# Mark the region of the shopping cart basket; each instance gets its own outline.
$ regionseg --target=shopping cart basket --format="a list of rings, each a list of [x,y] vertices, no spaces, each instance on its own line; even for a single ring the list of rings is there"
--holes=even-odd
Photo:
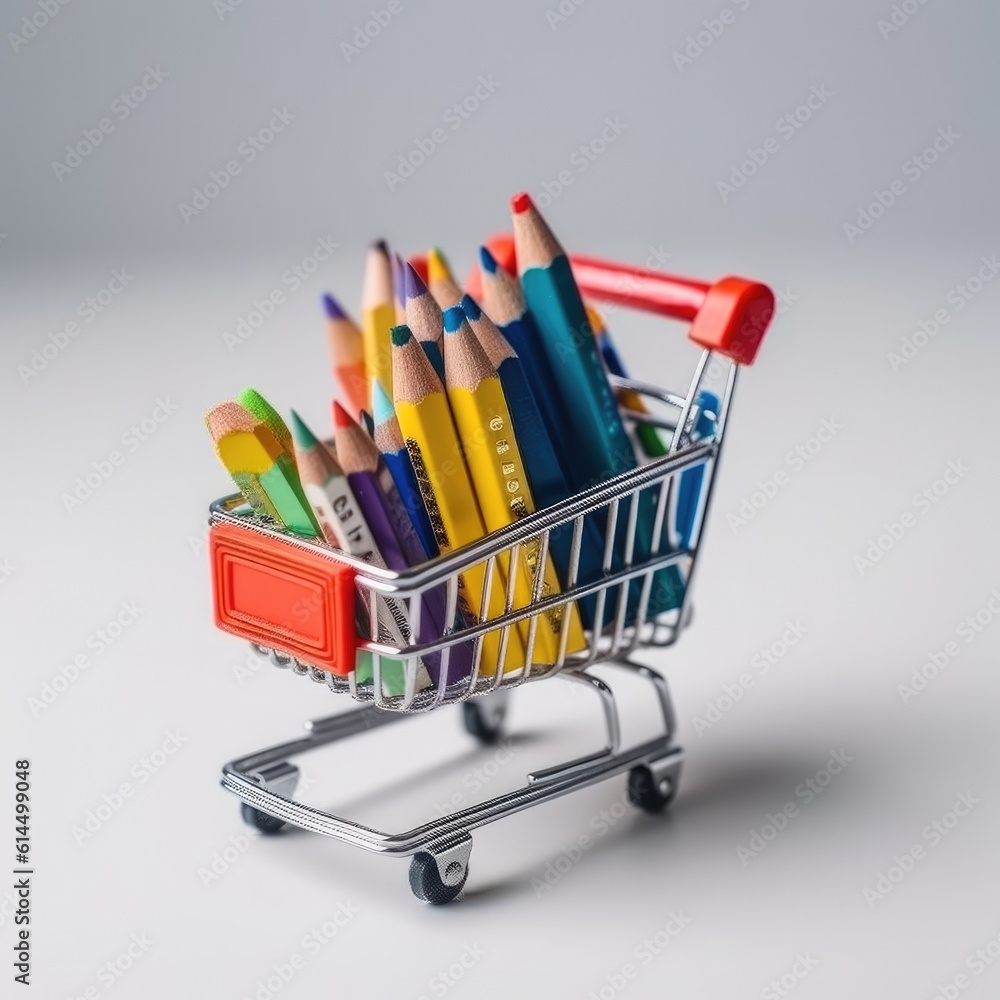
[[[242,800],[243,819],[266,833],[290,824],[378,853],[410,857],[410,886],[417,897],[433,903],[450,902],[464,889],[474,828],[627,770],[629,800],[649,812],[665,808],[675,797],[684,753],[674,742],[675,718],[666,679],[657,671],[630,658],[642,646],[670,646],[689,622],[692,579],[740,366],[752,364],[775,306],[767,286],[732,276],[710,284],[576,256],[572,266],[583,295],[689,322],[688,336],[702,351],[686,394],[678,395],[635,380],[614,379],[627,421],[656,425],[671,441],[667,453],[452,552],[400,573],[380,568],[326,545],[287,534],[250,511],[238,494],[217,500],[209,510],[216,625],[249,641],[276,664],[369,705],[306,723],[305,736],[239,758],[223,766],[222,785]],[[557,675],[586,687],[600,698],[607,741],[597,752],[528,775],[525,786],[396,835],[380,832],[293,799],[300,770],[289,761],[297,755],[418,713],[461,702],[467,730],[486,743],[499,737],[510,687]],[[658,701],[663,731],[654,738],[623,751],[614,693],[608,680],[592,671],[597,664],[610,664],[648,680]],[[544,593],[540,571],[527,604],[514,606],[515,565],[521,557],[544,564],[556,531],[571,531],[570,559],[561,593]],[[567,653],[568,614],[564,614],[555,662],[532,662],[539,616],[556,613],[570,601],[589,602],[591,627],[584,650]],[[600,524],[604,540],[602,572],[596,579],[580,580],[578,572],[586,518]],[[461,611],[460,576],[475,565],[483,565],[486,587],[477,616]],[[684,588],[670,609],[660,612],[650,593],[665,567],[675,567]],[[447,629],[428,642],[422,616],[430,590],[444,591]],[[504,614],[489,617],[490,587],[497,561],[509,567]],[[527,653],[522,667],[502,669],[511,628],[522,629]],[[689,496],[683,531],[676,524],[683,477],[701,467],[696,497]],[[719,398],[701,392],[708,371],[722,372],[724,387]],[[640,505],[656,504],[649,537],[638,538]],[[484,636],[499,635],[499,663],[483,663]],[[460,671],[448,669],[457,645],[473,650]]]

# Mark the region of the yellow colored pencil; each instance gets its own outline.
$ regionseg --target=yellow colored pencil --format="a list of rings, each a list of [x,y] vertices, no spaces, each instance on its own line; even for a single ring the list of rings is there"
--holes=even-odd
[[[386,390],[391,393],[391,355],[389,332],[395,323],[395,311],[391,263],[388,248],[384,241],[379,241],[369,249],[365,264],[362,292],[362,332],[364,344],[364,361],[367,380],[366,409],[371,410],[372,402],[372,385],[377,378]]]
[[[469,324],[460,305],[444,311],[444,348],[447,395],[487,530],[500,530],[537,510],[508,407],[497,371]],[[525,645],[534,662],[553,663],[558,659],[564,614],[568,613],[566,653],[580,651],[586,642],[576,603],[555,608],[520,625]],[[541,599],[561,591],[558,576],[550,554],[540,566],[541,546],[537,538],[521,547],[514,584],[514,608],[528,607],[536,591]],[[509,576],[510,568],[506,557],[501,564],[502,571]]]
[[[422,348],[406,325],[394,327],[391,334],[394,377],[394,403],[398,420],[437,542],[442,554],[477,540],[486,534],[486,527],[464,459],[444,388]],[[479,616],[486,582],[485,564],[478,564],[462,574],[460,595],[468,608]],[[494,675],[500,658],[500,633],[494,630],[483,637],[479,670],[482,675]],[[507,646],[503,664],[504,673],[519,669],[524,665],[524,650],[519,631],[511,627],[507,632]],[[504,614],[506,582],[498,567],[491,581],[487,612],[489,619]]]
[[[434,247],[428,252],[427,261],[428,277],[427,284],[429,291],[442,310],[460,303],[463,293],[453,275],[446,257],[440,248]]]

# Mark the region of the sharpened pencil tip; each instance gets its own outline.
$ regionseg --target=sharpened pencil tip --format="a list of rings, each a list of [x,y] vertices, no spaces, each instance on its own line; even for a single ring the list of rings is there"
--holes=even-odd
[[[410,263],[406,263],[404,271],[405,281],[405,296],[406,300],[416,299],[428,292],[425,284],[416,270]]]
[[[390,335],[393,346],[402,347],[412,338],[412,333],[409,327],[405,323],[391,328]]]
[[[372,249],[388,257],[390,256],[389,248],[386,239],[379,239],[372,244]]]
[[[377,378],[372,382],[372,402],[374,422],[377,426],[392,418],[394,414],[393,405],[381,383]]]
[[[340,320],[346,318],[346,313],[335,298],[327,292],[323,296],[323,303],[328,318],[332,320]]]
[[[461,305],[457,305],[447,308],[443,313],[443,317],[444,333],[451,334],[459,330],[465,321],[465,314]]]
[[[461,300],[460,305],[464,314],[470,321],[474,321],[480,318],[482,311],[478,303],[470,295],[466,294]]]
[[[530,195],[526,192],[521,192],[514,195],[511,199],[511,209],[516,214],[520,214],[534,207]]]
[[[337,400],[333,400],[333,420],[335,429],[342,429],[351,426],[354,422],[349,414]]]
[[[479,249],[480,262],[483,269],[491,274],[497,273],[498,263],[490,251],[486,246],[481,246]]]
[[[291,410],[292,424],[292,428],[296,444],[303,449],[307,449],[313,447],[318,444],[317,438],[300,417],[295,410]]]

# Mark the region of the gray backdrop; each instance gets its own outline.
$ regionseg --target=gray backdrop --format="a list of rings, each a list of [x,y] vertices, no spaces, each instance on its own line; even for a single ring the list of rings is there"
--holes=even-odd
[[[161,5],[13,0],[0,18],[6,164],[0,222],[3,408],[8,444],[0,551],[4,661],[4,829],[12,828],[13,761],[32,759],[33,981],[43,997],[466,996],[778,997],[991,996],[998,990],[996,650],[995,431],[987,416],[996,362],[997,13],[985,2],[707,3],[417,3],[279,4],[202,0]],[[364,244],[384,234],[406,254],[440,242],[464,274],[482,237],[507,225],[507,197],[530,189],[567,246],[708,279],[733,271],[770,282],[783,308],[739,393],[700,570],[694,625],[672,653],[648,656],[671,677],[690,758],[673,814],[656,820],[623,808],[620,778],[479,831],[465,903],[431,911],[409,897],[404,867],[306,834],[250,838],[216,779],[223,760],[295,733],[302,719],[347,708],[322,689],[259,664],[241,643],[212,629],[203,541],[206,503],[229,489],[200,421],[205,408],[249,383],[323,427],[331,388],[317,299],[328,288],[356,309]],[[526,771],[591,748],[599,735],[597,709],[555,681],[517,693],[510,743],[499,751],[472,748],[451,709],[306,761],[308,799],[379,826],[400,827],[519,783]],[[613,331],[630,366],[648,380],[682,388],[694,356],[675,327],[616,312]],[[248,339],[232,344],[237,325],[277,288],[284,299]],[[646,692],[627,690],[622,709],[628,735],[652,723]],[[0,891],[5,953],[13,945],[12,890]],[[321,242],[338,245],[313,274],[293,276]],[[794,814],[772,841],[755,839],[789,803]],[[97,470],[98,488],[74,503],[75,482]],[[108,800],[120,803],[104,823],[86,822]],[[589,830],[594,844],[576,861],[574,845]]]

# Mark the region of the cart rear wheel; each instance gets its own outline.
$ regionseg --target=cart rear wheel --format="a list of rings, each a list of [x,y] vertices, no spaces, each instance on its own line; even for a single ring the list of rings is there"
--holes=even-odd
[[[506,712],[506,700],[497,699],[495,694],[483,699],[465,701],[462,705],[464,727],[469,734],[484,744],[497,743],[503,732],[503,725]]]
[[[677,781],[666,776],[657,782],[649,768],[644,765],[635,767],[629,772],[627,793],[631,803],[649,813],[659,813],[673,802],[677,792]]]
[[[468,875],[468,865],[464,866],[460,879],[454,885],[447,885],[442,881],[435,857],[427,852],[420,852],[413,856],[409,870],[409,882],[412,891],[417,898],[433,905],[441,905],[452,902],[463,891]],[[457,866],[462,867],[457,861],[452,863]]]
[[[285,826],[285,822],[246,803],[241,803],[241,814],[244,822],[253,827],[264,834],[276,834]]]

